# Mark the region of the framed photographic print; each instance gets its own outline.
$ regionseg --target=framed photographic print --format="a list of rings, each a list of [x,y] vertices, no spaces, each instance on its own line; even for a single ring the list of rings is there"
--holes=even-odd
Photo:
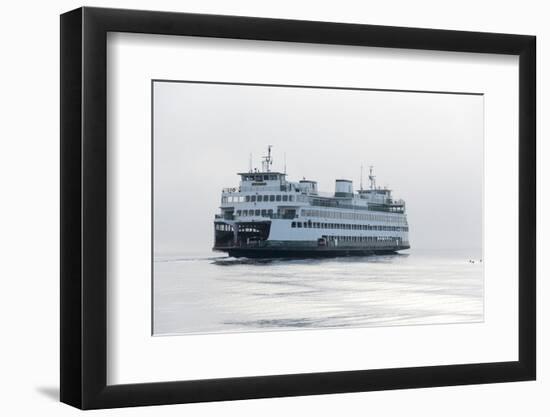
[[[535,255],[535,37],[529,36],[228,16],[91,8],[81,8],[61,15],[61,401],[85,409],[533,380],[536,374]]]

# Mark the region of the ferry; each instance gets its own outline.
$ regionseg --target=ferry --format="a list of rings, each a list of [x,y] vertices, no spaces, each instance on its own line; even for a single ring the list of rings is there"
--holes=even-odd
[[[305,179],[294,181],[287,180],[286,167],[283,172],[272,171],[272,146],[270,145],[266,156],[262,158],[261,169],[251,169],[247,172],[238,173],[240,180],[239,187],[222,189],[220,211],[214,218],[214,243],[213,250],[225,252],[232,257],[261,258],[299,258],[389,254],[410,248],[408,236],[409,229],[404,200],[393,200],[391,190],[386,187],[377,187],[372,165],[369,171],[369,186],[363,189],[361,176],[361,188],[354,192],[353,181],[346,179],[336,179],[334,193],[322,193],[318,191],[316,181]]]

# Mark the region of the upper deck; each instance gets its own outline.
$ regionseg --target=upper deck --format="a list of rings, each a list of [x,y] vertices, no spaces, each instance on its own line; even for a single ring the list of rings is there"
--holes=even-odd
[[[353,188],[353,181],[346,179],[336,179],[334,193],[319,192],[316,181],[305,179],[295,182],[287,180],[287,172],[271,171],[272,160],[271,155],[271,147],[269,147],[267,156],[263,158],[261,170],[251,168],[249,172],[239,172],[240,182],[238,187],[222,189],[221,206],[221,213],[218,218],[229,220],[241,217],[252,218],[259,217],[291,219],[299,217],[301,213],[310,213],[301,209],[309,207],[328,209],[320,212],[330,216],[336,212],[382,212],[391,215],[384,217],[384,221],[392,221],[392,216],[404,217],[405,211],[405,202],[401,200],[394,200],[390,189],[377,187],[371,166],[369,178],[370,182],[369,188],[363,189],[362,185],[356,193]],[[365,218],[364,214],[356,218]]]

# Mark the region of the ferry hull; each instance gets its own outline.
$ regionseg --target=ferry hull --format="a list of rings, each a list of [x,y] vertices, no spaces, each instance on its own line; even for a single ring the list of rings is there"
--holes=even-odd
[[[352,256],[364,256],[388,254],[394,254],[401,250],[409,249],[409,246],[397,246],[399,247],[377,248],[328,248],[324,247],[314,248],[276,248],[268,247],[248,248],[238,247],[222,249],[218,248],[217,250],[227,252],[229,256],[238,258],[242,257],[251,258],[322,258]]]

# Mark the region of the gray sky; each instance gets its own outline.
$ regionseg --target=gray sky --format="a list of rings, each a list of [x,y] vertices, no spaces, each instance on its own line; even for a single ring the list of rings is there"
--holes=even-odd
[[[480,248],[482,236],[483,145],[483,97],[469,95],[337,90],[164,82],[154,82],[154,249],[156,254],[209,251],[213,242],[213,217],[219,210],[221,188],[238,186],[239,177],[235,173],[248,171],[250,152],[255,167],[260,167],[260,159],[269,143],[274,146],[274,170],[283,170],[283,154],[286,153],[288,179],[298,180],[304,177],[318,181],[320,191],[333,192],[335,178],[353,179],[355,189],[359,188],[360,166],[374,165],[378,185],[392,187],[394,197],[406,199],[412,248]]]

